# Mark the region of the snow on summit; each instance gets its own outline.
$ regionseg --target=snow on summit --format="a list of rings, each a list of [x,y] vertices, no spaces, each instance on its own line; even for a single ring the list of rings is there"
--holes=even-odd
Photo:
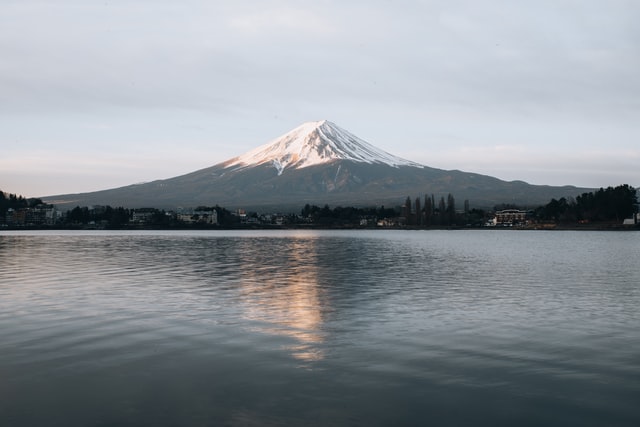
[[[287,168],[298,169],[328,163],[339,160],[349,160],[357,162],[386,164],[395,167],[403,166],[424,167],[423,165],[400,158],[377,148],[327,120],[304,123],[286,134],[266,144],[230,160],[225,163],[226,167],[236,166],[247,167],[270,163],[277,169],[279,175]]]

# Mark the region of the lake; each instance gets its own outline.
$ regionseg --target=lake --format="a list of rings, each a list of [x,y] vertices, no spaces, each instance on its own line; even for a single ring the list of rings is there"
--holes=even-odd
[[[640,232],[470,230],[448,231],[404,231],[392,230],[284,231],[112,231],[0,232],[0,426],[111,426],[418,425],[441,426],[639,426],[640,418]]]

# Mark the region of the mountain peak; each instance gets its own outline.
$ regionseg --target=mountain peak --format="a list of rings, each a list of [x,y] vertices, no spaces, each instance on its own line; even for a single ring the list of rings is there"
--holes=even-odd
[[[238,166],[242,168],[266,164],[272,164],[280,176],[287,168],[298,169],[343,160],[373,164],[386,164],[394,167],[405,166],[422,167],[424,166],[401,158],[388,153],[370,144],[327,120],[307,122],[266,144],[237,157],[225,162],[225,167]]]

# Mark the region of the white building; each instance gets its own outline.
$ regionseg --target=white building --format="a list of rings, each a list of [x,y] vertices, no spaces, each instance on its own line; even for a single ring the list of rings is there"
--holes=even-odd
[[[526,224],[528,212],[526,211],[514,209],[505,209],[507,210],[496,211],[493,221],[493,226],[506,226],[520,224]]]

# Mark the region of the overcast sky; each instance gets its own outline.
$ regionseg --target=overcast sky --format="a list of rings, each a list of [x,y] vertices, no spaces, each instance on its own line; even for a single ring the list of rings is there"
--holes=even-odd
[[[390,153],[434,167],[483,173],[507,180],[521,179],[534,184],[593,186],[640,185],[640,1],[632,0],[477,1],[473,0],[414,1],[346,0],[286,1],[0,0],[0,190],[32,197],[97,190],[176,176],[219,163],[282,135],[303,122],[327,119]]]

